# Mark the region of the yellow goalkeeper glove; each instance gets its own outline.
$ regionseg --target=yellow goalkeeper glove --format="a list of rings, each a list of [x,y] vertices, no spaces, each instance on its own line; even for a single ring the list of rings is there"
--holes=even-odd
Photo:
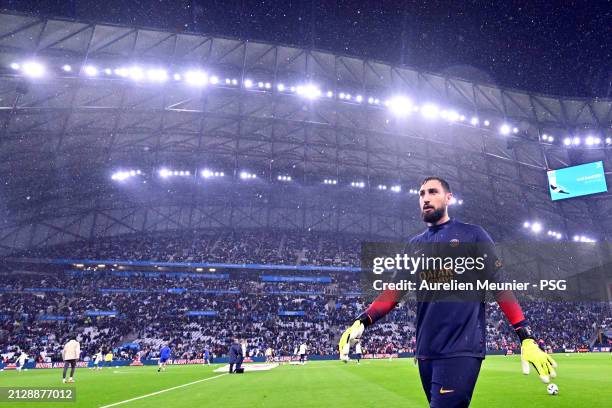
[[[533,365],[541,380],[546,384],[550,383],[550,378],[556,378],[556,372],[554,369],[557,365],[553,358],[539,348],[533,338],[527,338],[522,341],[521,348],[521,361],[523,374],[528,375],[530,371],[529,365]]]
[[[362,321],[358,319],[348,328],[344,332],[341,337],[338,345],[340,357],[340,361],[341,360],[348,363],[349,357],[350,348],[355,345],[362,335],[365,327]]]

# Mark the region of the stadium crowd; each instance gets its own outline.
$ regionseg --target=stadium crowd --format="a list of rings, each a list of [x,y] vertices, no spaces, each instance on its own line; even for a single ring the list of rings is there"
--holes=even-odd
[[[205,262],[277,264],[297,265],[302,264],[328,266],[358,266],[360,245],[364,236],[344,235],[331,239],[328,234],[308,233],[290,233],[265,230],[267,231],[223,231],[203,233],[197,232],[165,232],[143,236],[139,234],[124,235],[115,238],[71,243],[29,250],[15,255],[42,258],[101,259],[115,259],[139,261],[182,262]]]
[[[131,359],[138,349],[142,356],[155,357],[163,343],[171,342],[175,358],[199,358],[206,349],[216,356],[225,355],[232,336],[247,339],[249,356],[262,356],[269,346],[279,355],[292,355],[299,344],[307,342],[310,354],[335,354],[341,329],[366,307],[365,299],[359,295],[359,275],[349,272],[299,271],[272,271],[239,269],[195,272],[156,267],[86,266],[60,268],[42,263],[36,265],[34,272],[0,270],[0,353],[8,362],[23,351],[36,358],[58,360],[67,334],[78,334],[84,359],[100,351],[115,350],[115,358]],[[129,260],[279,264],[358,265],[358,237],[346,237],[335,240],[316,234],[282,234],[250,232],[238,236],[234,231],[206,236],[167,234],[163,236],[124,236],[117,239],[42,248],[18,255],[29,258],[107,259]],[[589,347],[602,323],[610,320],[610,305],[599,303],[559,303],[531,302],[522,305],[535,332],[545,345],[554,349]],[[410,351],[415,345],[415,304],[407,300],[380,322],[368,329],[363,341],[363,349],[371,354]],[[517,339],[496,304],[488,305],[487,348],[494,351],[518,348]],[[321,281],[266,281],[268,275],[325,278]]]

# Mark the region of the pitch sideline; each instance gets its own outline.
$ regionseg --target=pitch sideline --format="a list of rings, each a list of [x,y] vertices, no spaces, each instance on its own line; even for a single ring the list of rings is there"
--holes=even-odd
[[[227,373],[226,373],[198,380],[188,383],[176,386],[158,391],[129,399],[121,401],[107,405],[102,406],[99,408],[108,408],[123,404],[137,400],[160,394],[166,392],[181,388],[198,383],[210,380],[224,376],[229,374]]]

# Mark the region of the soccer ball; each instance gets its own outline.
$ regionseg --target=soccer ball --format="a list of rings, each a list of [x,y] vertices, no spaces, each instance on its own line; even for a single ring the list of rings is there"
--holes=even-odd
[[[553,383],[550,383],[547,387],[547,391],[549,395],[557,395],[559,391],[559,389],[557,385]]]

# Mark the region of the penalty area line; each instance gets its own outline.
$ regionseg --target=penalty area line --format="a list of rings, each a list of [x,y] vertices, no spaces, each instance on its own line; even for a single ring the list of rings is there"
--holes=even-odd
[[[159,394],[177,389],[189,386],[195,384],[228,375],[228,373],[218,375],[198,380],[188,383],[176,386],[158,391],[140,396],[125,400],[117,402],[112,404],[102,406],[99,408],[108,408],[123,404],[142,399]]]

